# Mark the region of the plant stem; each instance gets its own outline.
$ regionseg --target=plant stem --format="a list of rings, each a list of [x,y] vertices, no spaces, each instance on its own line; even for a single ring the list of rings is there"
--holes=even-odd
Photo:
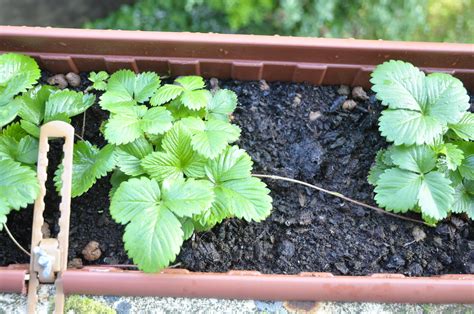
[[[81,138],[83,141],[85,131],[86,117],[86,113],[87,111],[88,110],[84,111],[83,116],[82,127],[81,134]]]
[[[274,175],[256,174],[252,174],[252,176],[262,178],[267,178],[275,180],[280,180],[294,183],[306,186],[308,187],[325,193],[342,199],[355,204],[366,208],[371,209],[377,212],[404,220],[429,226],[431,226],[422,221],[389,212],[381,208],[363,203],[363,202],[350,198],[338,192],[333,191],[322,188],[315,185],[310,184],[306,182],[285,177]]]
[[[29,256],[31,256],[29,252],[20,245],[10,231],[7,226],[5,222],[3,225],[5,229],[6,232],[10,238],[16,245],[16,246],[26,254]]]
[[[83,137],[76,133],[75,132],[75,136],[79,138],[80,140],[85,141]]]

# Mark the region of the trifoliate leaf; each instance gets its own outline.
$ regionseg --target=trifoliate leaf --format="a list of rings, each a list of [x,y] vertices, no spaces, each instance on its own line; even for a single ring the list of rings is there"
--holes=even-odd
[[[248,221],[261,221],[270,215],[272,207],[271,203],[272,201],[271,197],[268,195],[270,191],[261,180],[253,177],[240,179],[223,182],[219,185],[222,189],[225,195],[226,203],[231,209],[232,214],[239,218],[242,218]]]
[[[114,149],[115,149],[113,145],[106,145],[104,148],[100,149],[86,141],[78,141],[74,147],[73,159],[72,190],[71,194],[73,198],[79,196],[86,192],[95,184],[96,180],[106,175],[115,168],[116,161]],[[61,179],[62,171],[61,165],[56,172],[54,180],[57,190],[60,191],[62,183]]]
[[[367,179],[370,184],[374,186],[376,185],[381,174],[385,172],[385,170],[392,168],[393,165],[389,165],[384,161],[386,158],[387,150],[383,149],[382,149],[378,151],[376,155],[375,162],[372,166],[369,172]]]
[[[1,105],[18,94],[25,91],[33,86],[37,82],[41,75],[39,68],[35,60],[28,56],[12,53],[9,53],[0,55],[0,105]]]
[[[434,144],[446,130],[448,123],[455,124],[459,121],[469,107],[469,98],[465,89],[459,80],[447,74],[437,73],[426,76],[411,64],[393,60],[378,66],[372,75],[373,90],[377,93],[377,98],[390,108],[383,112],[379,123],[381,134],[386,137],[388,141],[393,141],[396,145],[429,144]]]
[[[149,175],[160,182],[169,177],[176,178],[185,176],[190,177],[199,178],[204,176],[204,169],[205,159],[192,149],[191,142],[191,135],[181,125],[177,124],[171,130],[166,133],[163,139],[162,144],[163,151],[153,153],[149,155],[142,160],[142,166]]]
[[[474,141],[474,113],[468,112],[466,112],[458,123],[448,125],[450,129],[454,131],[459,137],[465,140]]]
[[[209,209],[214,199],[213,186],[208,180],[199,180],[191,179],[185,180],[181,178],[179,179],[165,179],[162,185],[162,205],[178,216],[181,217],[191,217],[196,214],[199,214],[208,209]]]
[[[451,207],[452,212],[457,213],[466,213],[470,219],[474,219],[474,194],[469,193],[464,184],[461,183],[456,186],[455,191],[453,196],[454,200]]]
[[[443,176],[442,174],[436,171],[434,171],[423,175],[422,182],[419,192],[419,205],[424,215],[431,217],[438,220],[446,218],[451,205],[453,201],[454,190],[451,186],[451,181]]]
[[[418,196],[422,182],[422,176],[419,174],[397,168],[387,169],[382,175],[381,173],[375,189],[376,196],[375,197],[376,202],[381,206],[395,212],[406,212],[414,207],[418,201]]]
[[[27,135],[19,140],[9,136],[4,135],[0,137],[0,160],[9,159],[17,161],[21,163],[30,164],[34,164],[37,162],[38,152],[38,140],[32,137]]]
[[[223,188],[216,186],[214,189],[215,198],[212,204],[212,207],[198,215],[193,216],[193,220],[195,229],[200,232],[209,230],[222,221],[227,218],[233,217],[232,211],[230,213],[231,208],[230,204],[226,204],[227,201],[225,192]]]
[[[229,143],[236,141],[240,135],[240,128],[236,126],[220,120],[215,120],[203,121],[197,118],[186,118],[181,120],[183,126],[184,126],[192,133],[192,145],[194,150],[206,157],[213,159],[221,153]]]
[[[19,108],[13,101],[11,101],[3,105],[0,105],[0,129],[14,120],[18,114]]]
[[[141,178],[133,178],[121,184],[113,196],[110,209],[112,217],[119,223],[128,224],[124,236],[125,248],[132,259],[144,272],[156,272],[167,266],[177,255],[184,238],[181,222],[175,215],[186,216],[201,212],[209,207],[213,199],[211,184],[205,181],[186,180],[166,180],[161,190],[156,180],[143,177]]]
[[[106,90],[107,86],[107,85],[106,81],[109,77],[108,73],[104,71],[100,71],[98,72],[91,72],[88,77],[89,81],[93,82],[92,89],[100,91],[102,91]]]
[[[135,73],[129,70],[120,70],[111,75],[107,84],[107,90],[100,98],[100,106],[104,109],[109,111],[115,113],[125,107],[125,108],[148,101],[160,85],[160,78],[154,72],[147,72],[136,75]]]
[[[64,120],[64,117],[72,117],[84,112],[91,106],[93,105],[95,100],[95,96],[91,94],[84,94],[80,92],[71,91],[67,90],[62,90],[51,94],[45,105],[44,118],[44,123],[54,120]]]
[[[181,86],[172,84],[165,84],[156,91],[155,95],[151,98],[150,102],[152,106],[159,106],[167,103],[172,100],[176,99],[184,90],[185,89]]]
[[[0,186],[0,208],[4,208],[3,212],[6,212],[5,207],[12,209],[18,210],[23,207],[25,207],[29,204],[34,202],[39,192],[39,184],[36,176],[36,172],[29,167],[23,166],[19,163],[12,160],[7,159],[5,160],[0,160],[0,171],[1,175]]]
[[[188,108],[192,110],[198,110],[207,106],[210,101],[212,97],[211,93],[207,90],[195,90],[193,91],[185,91],[181,97],[181,100],[184,105]]]
[[[388,141],[394,142],[395,145],[411,145],[415,144],[420,145],[425,143],[429,144],[433,144],[436,138],[440,137],[443,132],[443,125],[433,118],[428,116],[425,116],[419,112],[399,109],[399,110],[384,110],[379,120],[379,128],[382,135],[386,137]]]
[[[207,107],[207,119],[215,119],[224,121],[228,121],[230,115],[235,109],[237,105],[237,96],[234,92],[230,90],[223,89],[216,92],[213,96]]]
[[[432,170],[436,165],[436,154],[433,149],[426,145],[413,145],[411,146],[396,146],[391,149],[391,157],[395,165],[402,169],[420,173],[426,173]]]
[[[253,162],[248,154],[242,149],[240,149],[236,146],[228,146],[225,151],[213,160],[209,160],[205,168],[208,178],[213,182],[217,184],[221,182],[238,179],[242,179],[250,177]]]
[[[442,145],[440,152],[445,155],[446,161],[446,165],[449,170],[456,170],[458,166],[460,166],[461,165],[464,158],[464,154],[462,150],[457,147],[457,145],[451,143],[447,143]]]
[[[162,107],[148,109],[144,106],[134,106],[121,110],[120,113],[114,114],[110,117],[109,121],[105,124],[104,135],[109,142],[117,145],[129,143],[143,136],[145,132],[153,134],[162,134],[171,128],[172,124],[172,118],[170,113],[166,109]]]
[[[16,97],[14,101],[19,108],[18,114],[22,119],[27,121],[36,125],[40,125],[43,121],[45,110],[45,105],[49,98],[51,94],[57,90],[55,87],[50,86],[46,85],[41,85],[43,86],[38,86],[21,95],[21,96]]]
[[[130,176],[137,176],[145,173],[141,166],[141,160],[146,156],[153,152],[153,147],[145,138],[141,137],[130,143],[123,145],[118,146],[116,150],[117,164],[121,171]]]

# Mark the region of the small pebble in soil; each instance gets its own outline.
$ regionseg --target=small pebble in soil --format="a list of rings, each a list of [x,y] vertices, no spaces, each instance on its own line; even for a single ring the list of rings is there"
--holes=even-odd
[[[260,90],[263,91],[267,91],[271,88],[270,87],[266,81],[264,80],[260,80],[259,85]]]
[[[211,89],[211,91],[215,92],[216,91],[220,89],[219,84],[219,80],[216,78],[211,78],[209,82]]]
[[[345,85],[340,85],[340,86],[337,91],[338,94],[344,96],[348,96],[350,94],[350,90],[349,86]]]
[[[278,247],[279,253],[284,256],[288,257],[292,257],[294,255],[295,251],[295,247],[293,243],[287,240],[283,240]]]
[[[314,121],[321,117],[321,115],[322,115],[320,111],[311,111],[309,114],[309,119],[310,121]]]
[[[83,255],[85,260],[90,261],[94,261],[100,258],[102,253],[99,246],[99,243],[95,241],[90,241],[84,248],[82,251],[82,255]]]
[[[347,274],[349,271],[349,270],[344,262],[338,262],[340,263],[335,263],[334,265],[338,271],[339,271],[343,274]]]
[[[396,254],[392,256],[391,257],[386,267],[392,269],[397,269],[405,265],[406,261],[399,255]]]
[[[79,87],[81,84],[81,80],[80,76],[75,73],[71,72],[70,72],[66,74],[65,78],[70,86],[75,87]]]
[[[293,107],[296,107],[300,105],[301,103],[301,94],[296,94],[296,95],[293,100],[293,104],[292,102]]]
[[[369,99],[369,97],[365,91],[362,87],[358,86],[359,87],[354,87],[352,91],[352,98],[358,100],[364,101]]]
[[[420,227],[416,226],[415,226],[412,231],[412,235],[413,235],[415,241],[418,242],[424,240],[426,238],[426,234],[425,233]]]
[[[65,76],[62,74],[57,74],[47,79],[47,83],[51,85],[55,86],[61,89],[66,89],[64,88],[68,87],[68,83]]]
[[[83,268],[83,263],[81,258],[73,258],[70,262],[69,260],[67,267],[70,268],[74,268],[78,269]]]
[[[345,101],[344,102],[342,106],[343,109],[346,110],[350,111],[354,109],[357,105],[357,102],[353,101],[355,100],[350,99]]]

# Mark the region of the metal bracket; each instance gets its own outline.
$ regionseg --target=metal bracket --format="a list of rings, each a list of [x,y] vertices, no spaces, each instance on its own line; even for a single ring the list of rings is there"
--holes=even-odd
[[[35,202],[32,232],[30,271],[30,277],[28,287],[28,313],[34,313],[38,300],[37,290],[40,284],[47,283],[55,283],[56,288],[55,301],[55,313],[63,313],[64,307],[64,294],[61,282],[61,275],[67,268],[70,213],[71,200],[72,166],[74,138],[74,129],[71,125],[61,121],[51,121],[42,126],[40,130],[38,161],[37,174],[40,186],[40,192],[38,197]],[[47,154],[49,150],[48,138],[65,138],[65,142],[63,146],[64,157],[62,162],[63,170],[62,176],[61,201],[59,208],[60,212],[59,225],[60,229],[57,239],[51,238],[44,238],[41,229],[44,222],[43,214],[45,209],[44,198],[46,194],[46,188],[48,159]]]

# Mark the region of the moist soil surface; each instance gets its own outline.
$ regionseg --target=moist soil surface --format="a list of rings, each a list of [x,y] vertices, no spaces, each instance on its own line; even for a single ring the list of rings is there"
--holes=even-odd
[[[402,220],[348,203],[338,198],[287,182],[264,179],[270,188],[273,201],[273,213],[264,221],[256,224],[230,218],[210,231],[196,234],[185,243],[175,263],[180,267],[195,271],[224,272],[231,270],[255,270],[266,273],[330,272],[336,274],[361,275],[375,273],[400,273],[412,276],[425,276],[450,273],[474,273],[474,223],[463,216],[454,216],[434,228]],[[357,101],[357,106],[351,111],[342,110],[342,102],[352,97],[338,93],[338,86],[319,87],[302,84],[229,81],[219,81],[219,87],[231,89],[238,94],[239,105],[233,116],[234,122],[242,128],[242,135],[238,145],[247,150],[254,161],[254,173],[279,175],[309,182],[373,205],[373,187],[368,184],[366,178],[377,151],[386,145],[377,128],[377,121],[382,107],[371,93],[369,100]],[[100,179],[86,194],[73,199],[70,228],[69,259],[82,258],[82,250],[91,240],[99,243],[103,256],[92,264],[132,264],[125,253],[122,241],[123,226],[116,224],[109,215],[109,176]],[[26,209],[10,214],[8,220],[9,228],[21,244],[29,249],[32,218],[32,205]],[[95,104],[87,113],[83,138],[99,146],[106,144],[98,129],[108,115]],[[3,230],[0,234],[0,265],[29,262],[29,258],[16,247]],[[58,232],[57,222],[58,194],[51,192],[46,197],[47,209],[45,216],[53,235]],[[51,160],[50,177],[61,158],[61,143],[52,142],[49,156]],[[77,134],[81,135],[83,116],[72,119]],[[76,90],[84,90],[87,86],[86,74],[82,74],[82,85]],[[49,192],[54,190],[50,179],[47,183]],[[85,265],[92,263],[82,260]]]

